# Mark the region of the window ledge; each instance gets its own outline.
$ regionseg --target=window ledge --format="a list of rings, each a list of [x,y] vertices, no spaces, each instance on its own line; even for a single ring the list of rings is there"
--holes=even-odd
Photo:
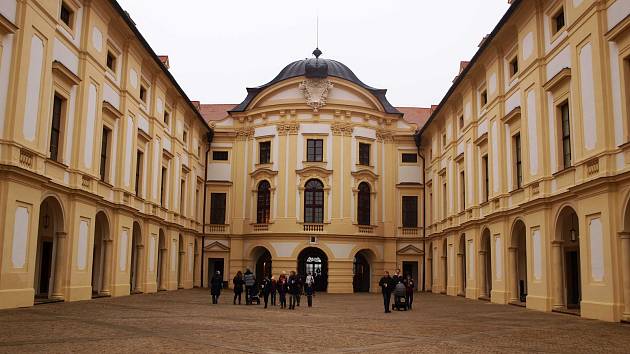
[[[570,167],[560,170],[555,173],[552,174],[553,177],[558,177],[575,171],[575,166],[570,166]]]
[[[64,169],[68,169],[69,167],[69,166],[63,163],[56,160],[50,158],[46,158],[46,162],[56,166]]]

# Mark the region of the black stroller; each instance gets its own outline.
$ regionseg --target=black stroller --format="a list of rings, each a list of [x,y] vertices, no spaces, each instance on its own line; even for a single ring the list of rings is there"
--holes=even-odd
[[[406,289],[405,285],[401,282],[400,282],[395,286],[394,291],[394,304],[392,305],[392,309],[395,310],[401,311],[405,311],[408,309],[408,305],[406,301]]]
[[[260,291],[259,286],[257,283],[253,286],[252,287],[250,293],[250,304],[257,303],[255,304],[260,305],[261,302],[260,297]]]

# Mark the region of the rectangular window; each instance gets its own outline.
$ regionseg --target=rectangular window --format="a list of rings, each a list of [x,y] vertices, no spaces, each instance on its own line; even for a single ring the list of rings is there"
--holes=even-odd
[[[186,190],[186,184],[184,179],[182,179],[180,185],[180,215],[184,215],[185,210],[185,206],[186,202],[185,200]]]
[[[225,224],[226,200],[226,193],[211,193],[211,209],[210,224],[217,224],[221,225]]]
[[[264,142],[260,142],[259,145],[259,163],[262,164],[269,164],[271,160],[271,143],[270,141],[266,141]]]
[[[403,153],[402,156],[402,162],[405,163],[417,163],[417,154],[413,153]]]
[[[55,94],[53,101],[53,109],[51,129],[50,148],[50,158],[56,161],[60,161],[59,151],[60,147],[61,127],[61,120],[64,109],[65,103],[65,99]]]
[[[202,211],[202,207],[200,207],[200,190],[198,186],[195,191],[195,199],[197,206],[196,205],[197,210],[196,217],[197,220],[201,220],[200,213]]]
[[[522,164],[521,137],[519,132],[513,138],[514,153],[515,161],[515,170],[516,188],[518,189],[522,188],[523,181]]]
[[[370,151],[371,145],[369,144],[363,143],[359,143],[359,163],[360,165],[369,166],[370,164]]]
[[[444,182],[442,187],[442,205],[443,219],[447,217],[448,213],[448,208],[447,204],[448,200],[447,195],[447,184],[448,183]],[[444,179],[446,178],[445,176]]]
[[[561,29],[563,29],[565,25],[565,20],[564,9],[561,7],[552,18],[553,24],[553,32],[554,34],[558,33]]]
[[[166,180],[168,175],[167,170],[167,168],[163,166],[161,172],[161,177],[160,196],[160,204],[163,208],[165,205],[165,194]]]
[[[307,139],[307,161],[312,162],[323,162],[323,139]]]
[[[106,127],[103,127],[102,134],[102,142],[100,160],[100,173],[101,181],[107,182],[108,176],[109,163],[108,154],[109,142],[111,130]]]
[[[433,194],[431,191],[429,194],[429,201],[428,208],[426,208],[427,217],[427,221],[428,219],[430,224],[431,223],[433,215],[431,212],[433,209]],[[430,187],[429,189],[431,189]]]
[[[116,72],[116,56],[110,51],[108,51],[106,60],[106,64],[107,68],[111,70],[112,72]]]
[[[461,131],[464,127],[464,116],[462,116],[464,115],[460,116],[458,120],[459,128]]]
[[[481,107],[483,107],[487,104],[488,100],[487,90],[484,89],[481,93],[480,96],[480,101]]]
[[[465,176],[465,172],[461,170],[460,175],[460,191],[461,195],[460,196],[461,200],[460,201],[460,206],[462,212],[466,209],[466,191]]]
[[[515,76],[518,72],[519,71],[518,64],[518,57],[515,57],[510,61],[509,66],[510,77],[511,77]]]
[[[182,135],[182,139],[185,145],[186,143],[187,145],[188,139],[188,130],[186,129],[184,129]]]
[[[408,228],[413,228],[418,227],[418,196],[402,196],[402,221],[403,227]]]
[[[489,199],[489,170],[488,159],[488,155],[484,155],[483,157],[482,155],[482,167],[483,195],[483,202],[487,202]]]
[[[140,86],[140,91],[139,96],[141,101],[145,103],[147,102],[147,90],[145,86],[143,85]]]
[[[62,2],[60,12],[60,20],[70,28],[74,27],[73,26],[73,17],[74,13],[71,9],[66,3]]]
[[[165,125],[169,125],[170,119],[170,114],[169,112],[165,110],[164,113],[163,118],[163,122],[164,120]]]
[[[442,136],[442,147],[445,148],[447,144],[447,137],[446,133],[443,133]]]
[[[140,197],[142,188],[141,187],[143,171],[142,170],[144,162],[143,152],[139,150],[137,151],[136,164],[135,189],[135,193],[137,197]]]
[[[570,123],[570,116],[569,105],[568,101],[560,105],[559,109],[561,116],[561,132],[562,144],[563,162],[563,166],[565,169],[571,167],[572,163],[571,148]]]
[[[227,161],[228,159],[228,151],[213,151],[212,156],[213,160],[218,161]]]

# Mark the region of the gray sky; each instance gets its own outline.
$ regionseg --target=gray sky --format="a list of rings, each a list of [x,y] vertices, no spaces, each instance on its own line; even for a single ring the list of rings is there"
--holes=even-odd
[[[507,0],[330,0],[308,1],[282,0],[117,0],[131,15],[136,24],[156,53],[169,55],[172,73],[191,99],[209,103],[239,103],[246,95],[245,88],[261,85],[271,80],[288,63],[311,56],[316,40],[316,17],[319,12],[319,45],[324,57],[344,62],[364,83],[374,87],[388,89],[388,100],[396,106],[427,106],[438,103],[446,92],[458,70],[460,60],[468,60],[473,56],[483,36],[490,33],[508,7]]]

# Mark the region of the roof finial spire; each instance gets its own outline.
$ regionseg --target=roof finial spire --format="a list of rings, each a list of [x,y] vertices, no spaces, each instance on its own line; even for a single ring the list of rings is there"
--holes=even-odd
[[[312,54],[318,59],[322,52],[318,47],[319,37],[319,16],[317,13],[316,22],[316,48],[313,52]]]

